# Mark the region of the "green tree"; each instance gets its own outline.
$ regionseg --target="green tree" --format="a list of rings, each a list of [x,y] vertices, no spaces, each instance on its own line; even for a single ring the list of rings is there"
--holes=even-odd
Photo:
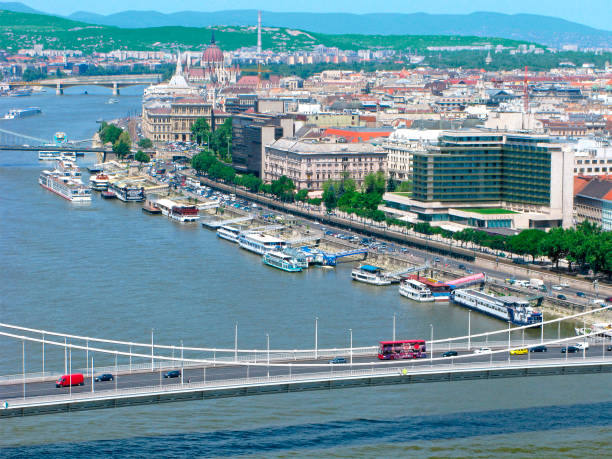
[[[541,252],[549,258],[554,265],[558,268],[559,261],[569,253],[569,233],[562,228],[552,228],[542,240],[540,244]]]
[[[150,158],[147,154],[140,150],[138,150],[134,157],[135,160],[141,163],[146,163],[150,162]]]
[[[219,157],[224,159],[229,162],[231,161],[232,135],[232,117],[226,119],[222,125],[217,127],[211,136],[210,141],[211,145],[210,147]]]
[[[108,124],[104,122],[100,125],[99,133],[99,137],[103,143],[109,143],[115,144],[119,138],[123,131],[122,129],[117,126],[113,124]]]
[[[143,138],[139,140],[138,145],[140,147],[145,149],[149,149],[153,147],[153,142],[148,138]]]
[[[379,172],[368,174],[364,179],[364,188],[366,193],[377,193],[381,195],[385,192],[386,188],[386,183],[384,175],[382,171],[377,171]]]
[[[191,164],[192,168],[199,172],[207,172],[211,166],[216,160],[212,154],[208,151],[202,151],[192,157]]]
[[[389,192],[395,192],[398,186],[398,182],[392,177],[391,176],[387,182],[387,191]]]
[[[271,185],[271,192],[275,195],[280,199],[284,201],[289,201],[293,200],[293,192],[295,189],[295,184],[291,179],[284,175],[282,175],[279,179],[272,182]]]
[[[304,202],[305,201],[308,199],[308,194],[309,190],[307,189],[302,189],[298,191],[295,196],[295,200],[298,201]]]
[[[191,128],[192,136],[193,140],[198,144],[201,145],[205,142],[209,142],[209,140],[211,133],[210,126],[205,118],[198,118],[194,123]]]
[[[536,229],[529,229],[522,231],[518,234],[510,238],[509,242],[509,246],[512,252],[522,255],[527,254],[531,255],[533,260],[542,254],[542,242],[546,236],[546,232]]]
[[[130,145],[121,140],[117,140],[113,145],[113,149],[112,147],[113,152],[118,156],[116,157],[122,158],[129,154],[130,150]]]
[[[322,199],[326,207],[328,212],[334,209],[337,205],[337,201],[336,188],[334,182],[331,180],[324,182],[323,189]]]

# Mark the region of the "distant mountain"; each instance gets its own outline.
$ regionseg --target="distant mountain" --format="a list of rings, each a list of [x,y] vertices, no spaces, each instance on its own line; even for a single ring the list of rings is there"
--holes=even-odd
[[[263,22],[265,26],[289,27],[320,33],[335,34],[432,35],[451,35],[490,36],[541,43],[550,46],[560,46],[564,44],[574,44],[584,47],[612,47],[612,31],[601,30],[555,17],[524,14],[509,15],[498,13],[480,12],[464,15],[427,14],[423,13],[407,14],[365,14],[361,15],[345,13],[280,13],[263,11]],[[69,18],[89,23],[130,28],[180,25],[184,26],[199,27],[217,25],[256,25],[257,10],[227,10],[229,11],[205,12],[187,11],[168,14],[151,11],[126,11],[106,16],[84,12],[73,13]]]
[[[36,10],[22,3],[16,2],[0,2],[0,10],[5,10],[24,13],[47,14],[38,10]]]

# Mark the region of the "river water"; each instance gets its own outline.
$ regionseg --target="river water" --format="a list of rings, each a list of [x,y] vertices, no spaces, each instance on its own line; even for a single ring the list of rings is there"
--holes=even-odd
[[[102,200],[96,194],[91,204],[76,206],[41,188],[36,181],[43,164],[34,152],[0,152],[0,321],[31,327],[106,338],[147,342],[154,328],[156,343],[231,348],[234,344],[234,323],[238,323],[239,347],[264,349],[268,333],[271,348],[313,348],[315,316],[319,318],[319,347],[347,347],[351,328],[355,346],[375,345],[377,341],[391,338],[393,314],[397,315],[397,337],[429,337],[432,324],[436,338],[467,333],[467,311],[454,305],[419,305],[399,296],[396,287],[380,288],[352,283],[349,264],[332,270],[314,269],[294,275],[263,266],[259,258],[215,237],[214,232],[141,213],[140,206]],[[372,456],[571,457],[612,454],[612,393],[610,376],[593,375],[388,387],[239,398],[5,420],[1,422],[0,456],[51,454],[163,456],[289,456],[364,457]],[[113,119],[139,110],[142,87],[123,89],[118,104],[105,104],[110,97],[107,88],[71,88],[61,97],[48,93],[29,97],[0,99],[0,114],[13,107],[40,106],[43,115],[17,120],[0,120],[1,128],[49,140],[56,131],[65,131],[70,139],[88,139],[96,128],[96,119]],[[0,338],[1,375],[21,373],[21,343]],[[472,332],[504,328],[502,322],[472,313]],[[26,343],[26,371],[40,371],[39,350]],[[63,371],[63,353],[47,350],[47,370]],[[78,160],[82,166],[95,162],[94,155]],[[84,356],[73,356],[74,365],[85,365]]]

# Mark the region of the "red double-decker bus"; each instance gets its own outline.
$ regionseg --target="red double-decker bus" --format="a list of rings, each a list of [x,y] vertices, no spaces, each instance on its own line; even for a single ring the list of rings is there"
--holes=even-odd
[[[381,341],[379,347],[378,358],[382,360],[405,359],[426,358],[426,340],[401,340],[399,341]]]

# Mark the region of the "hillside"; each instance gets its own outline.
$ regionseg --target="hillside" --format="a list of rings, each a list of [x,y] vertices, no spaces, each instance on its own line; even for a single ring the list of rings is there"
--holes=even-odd
[[[54,16],[6,11],[0,11],[0,48],[16,51],[21,48],[30,47],[36,43],[42,44],[47,48],[79,49],[88,54],[95,51],[104,52],[119,48],[139,50],[171,50],[180,47],[184,49],[202,49],[210,40],[213,28],[168,26],[164,27],[134,28],[135,29],[95,25]],[[524,42],[495,38],[439,36],[397,35],[336,35],[306,32],[294,29],[265,27],[262,33],[262,42],[264,49],[289,50],[308,49],[315,45],[336,46],[346,49],[385,47],[399,50],[408,48],[421,49],[430,46],[442,46],[469,45],[487,43],[514,46]],[[215,36],[221,48],[229,50],[245,46],[255,46],[257,37],[255,27],[217,26],[215,30]]]
[[[487,37],[491,36],[542,43],[548,46],[560,46],[564,44],[576,44],[583,47],[612,47],[612,32],[553,17],[527,14],[508,14],[481,12],[462,15],[456,14],[427,14],[423,13],[401,14],[299,13],[282,13],[263,11],[263,25],[308,30],[317,33],[335,34],[422,35],[454,35]],[[257,10],[232,10],[228,11],[205,12],[189,11],[165,14],[154,11],[126,11],[106,16],[87,12],[74,12],[70,17],[84,22],[129,28],[140,27],[171,26],[178,25],[196,27],[210,26],[219,24],[244,26],[256,24]]]

